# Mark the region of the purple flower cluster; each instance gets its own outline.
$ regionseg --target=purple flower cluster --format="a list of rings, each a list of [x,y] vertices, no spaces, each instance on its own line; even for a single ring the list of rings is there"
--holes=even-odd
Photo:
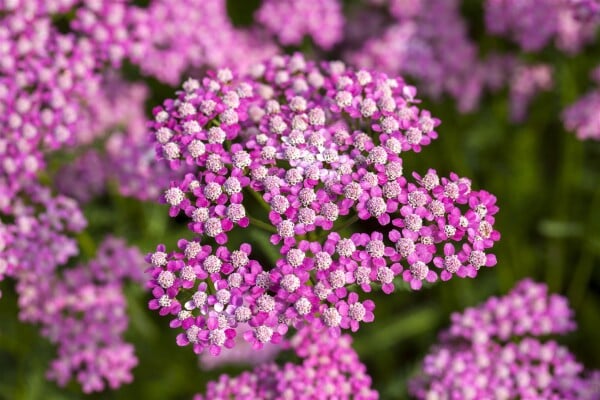
[[[431,0],[424,7],[421,1],[392,0],[388,2],[389,10],[395,19],[394,23],[388,26],[384,32],[367,40],[362,47],[349,53],[347,57],[353,64],[366,68],[376,68],[384,72],[411,76],[419,80],[420,87],[430,96],[439,97],[443,94],[447,94],[457,100],[459,111],[471,111],[477,106],[483,85],[485,74],[478,61],[476,45],[468,38],[465,22],[460,13],[460,2],[456,0]],[[372,3],[385,3],[379,0]]]
[[[27,322],[41,324],[41,334],[58,346],[58,357],[52,361],[48,377],[63,386],[75,377],[81,384],[85,393],[103,390],[107,384],[112,390],[132,380],[131,369],[137,365],[137,359],[134,354],[133,346],[123,341],[123,334],[127,327],[126,301],[124,297],[122,287],[125,280],[143,281],[144,259],[137,249],[127,247],[122,240],[109,237],[99,246],[96,258],[87,263],[65,270],[59,274],[53,274],[40,281],[39,274],[30,269],[20,271],[17,288],[21,310],[20,317]]]
[[[55,271],[58,266],[63,264],[71,257],[78,253],[77,243],[68,235],[81,231],[87,223],[74,200],[63,196],[53,197],[48,189],[35,184],[31,184],[18,193],[13,202],[0,205],[0,281],[5,275],[19,278],[21,272],[26,271],[37,276],[41,279],[45,279]]]
[[[557,295],[549,295],[546,286],[529,280],[520,281],[510,293],[503,297],[492,297],[483,304],[452,315],[451,327],[440,335],[440,341],[424,359],[423,374],[411,382],[411,393],[418,399],[445,398],[476,399],[490,398],[507,399],[517,398],[538,399],[597,399],[600,395],[599,388],[594,380],[598,374],[584,372],[584,368],[567,349],[553,340],[542,341],[538,337],[554,334],[564,334],[575,329],[572,312],[565,297]],[[521,338],[515,342],[512,338]]]
[[[234,398],[241,400],[266,399],[282,399],[323,400],[334,399],[341,400],[352,399],[361,400],[378,399],[378,393],[371,388],[371,378],[366,374],[366,369],[351,346],[352,338],[347,334],[334,339],[325,333],[306,327],[298,331],[291,341],[291,346],[295,353],[301,360],[300,364],[287,363],[282,366],[272,363],[260,365],[253,370],[232,378],[223,374],[218,381],[210,382],[205,395],[196,395],[194,400]]]
[[[598,5],[597,1],[557,0],[487,0],[485,4],[485,18],[488,31],[493,34],[507,36],[516,41],[525,51],[538,51],[554,40],[558,48],[569,53],[576,53],[586,44],[594,39],[598,24],[593,18],[580,18],[588,13],[592,14],[598,12]]]
[[[0,143],[0,203],[6,202],[14,196],[29,179],[33,179],[36,173],[43,168],[42,149],[56,149],[74,140],[83,98],[90,98],[97,91],[98,79],[94,72],[95,60],[84,40],[71,35],[62,35],[53,27],[49,18],[39,18],[34,9],[30,13],[25,4],[16,8],[20,12],[7,12],[0,8],[0,66],[0,123],[3,133]]]
[[[589,139],[600,140],[600,114],[598,111],[600,108],[600,90],[596,90],[590,92],[582,97],[577,102],[566,109],[563,113],[563,119],[566,129],[576,132],[578,138],[582,140]]]
[[[511,120],[515,122],[522,122],[526,117],[529,105],[534,97],[540,92],[552,89],[554,85],[551,66],[546,64],[539,64],[535,65],[517,65],[513,71],[509,79],[509,92]]]
[[[263,25],[266,29],[276,37],[282,45],[297,45],[301,44],[305,36],[310,36],[316,45],[325,49],[330,49],[342,39],[343,32],[344,18],[339,0],[322,0],[318,1],[308,0],[265,0],[255,15],[256,21]]]
[[[243,71],[250,65],[277,52],[277,47],[269,41],[264,32],[236,28],[229,19],[226,8],[226,0],[179,0],[176,6],[169,0],[153,0],[147,8],[131,7],[135,22],[131,35],[137,42],[128,55],[132,61],[140,67],[143,72],[171,84],[178,84],[182,74],[191,68],[198,68],[208,65],[216,66],[231,65]]]
[[[95,196],[104,192],[109,181],[114,181],[120,193],[125,196],[137,198],[141,200],[156,199],[176,176],[168,167],[156,161],[153,149],[147,137],[147,119],[144,108],[148,90],[144,85],[128,83],[112,76],[101,89],[81,123],[83,134],[78,135],[78,147],[75,152],[85,151],[71,163],[64,165],[55,176],[54,183],[60,192],[76,199],[81,203],[85,203]],[[85,150],[94,140],[102,142],[104,152],[100,152],[95,148]]]
[[[418,151],[438,136],[435,129],[440,122],[426,111],[417,109],[416,90],[401,79],[366,70],[354,71],[339,62],[312,63],[297,54],[290,57],[276,57],[253,68],[250,76],[237,76],[224,68],[200,81],[189,79],[176,98],[155,109],[152,123],[158,156],[176,169],[183,167],[196,169],[164,191],[163,201],[170,205],[170,215],[185,214],[196,240],[179,240],[178,251],[167,252],[162,244],[148,258],[153,297],[149,307],[174,318],[170,326],[183,329],[177,340],[180,345],[192,344],[196,353],[208,349],[213,355],[234,345],[238,325],[248,324],[243,337],[258,349],[268,342],[277,343],[289,327],[305,323],[327,327],[335,336],[343,329],[357,330],[360,323],[373,321],[374,302],[361,300],[355,291],[381,287],[385,293],[392,293],[397,275],[417,290],[426,282],[476,276],[479,268],[496,265],[495,255],[486,252],[501,236],[494,229],[495,197],[487,192],[471,190],[471,181],[453,174],[441,179],[433,169],[422,176],[413,173],[414,183],[404,177],[401,151]],[[273,265],[265,265],[253,258],[250,244],[227,248],[229,231],[251,227],[271,232],[271,242],[279,247],[281,258]],[[373,225],[375,230],[342,237],[345,228],[360,220]],[[264,219],[256,211],[263,206]]]
[[[564,124],[567,130],[575,131],[578,138],[582,140],[591,139],[596,140],[600,140],[600,86],[597,87],[580,98],[577,102],[565,109],[562,116]],[[596,81],[597,85],[600,85],[600,65],[592,73],[592,79]]]

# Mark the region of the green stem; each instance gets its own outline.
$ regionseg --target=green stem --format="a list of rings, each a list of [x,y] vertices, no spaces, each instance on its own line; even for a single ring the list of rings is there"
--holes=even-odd
[[[359,218],[357,214],[356,214],[342,223],[343,224],[336,227],[335,225],[332,230],[336,232],[339,232],[349,227],[353,224],[359,220]]]
[[[590,207],[588,222],[590,221],[584,234],[584,244],[582,247],[582,254],[579,262],[576,268],[567,293],[573,308],[578,309],[581,305],[584,299],[586,291],[586,287],[589,285],[589,281],[592,275],[594,267],[594,258],[592,246],[589,238],[592,237],[597,228],[593,224],[594,221],[598,221],[600,217],[600,189],[596,189]]]
[[[248,188],[247,190],[246,188],[246,192],[250,194],[260,205],[262,207],[268,212],[272,211],[271,210],[271,208],[269,205],[262,197],[259,193],[253,190]]]
[[[96,252],[96,245],[94,240],[88,232],[84,230],[78,234],[76,238],[78,243],[78,246],[81,251],[81,254],[85,257],[89,259],[93,258]]]
[[[277,229],[273,226],[268,224],[253,217],[249,216],[247,216],[250,222],[250,224],[256,227],[269,232],[273,233],[277,233]]]
[[[347,228],[359,220],[359,219],[358,215],[355,215],[350,218],[346,220],[339,225],[332,228],[331,232],[338,232],[338,233]],[[317,237],[319,241],[326,237],[330,232],[331,231],[326,231],[322,233]]]
[[[589,252],[589,251],[582,255],[580,261],[575,269],[574,276],[569,286],[568,292],[568,296],[571,305],[574,309],[578,309],[581,305],[584,299],[586,292],[586,288],[588,284],[594,268],[593,257]]]

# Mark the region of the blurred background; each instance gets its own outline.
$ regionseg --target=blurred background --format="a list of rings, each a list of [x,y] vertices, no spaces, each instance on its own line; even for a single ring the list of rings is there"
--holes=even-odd
[[[443,176],[453,172],[473,179],[473,188],[487,190],[497,196],[500,208],[495,225],[503,237],[493,250],[499,260],[496,267],[484,270],[473,280],[454,279],[443,284],[430,285],[415,293],[401,283],[390,297],[376,291],[375,323],[363,325],[355,335],[355,346],[383,399],[405,399],[407,379],[419,370],[419,364],[441,329],[448,326],[450,313],[481,303],[490,296],[504,294],[525,276],[547,283],[551,291],[566,295],[575,311],[579,330],[557,340],[570,348],[587,368],[600,368],[600,262],[600,141],[594,140],[582,141],[564,128],[560,113],[592,87],[588,72],[600,62],[600,40],[592,42],[576,55],[568,54],[549,46],[535,52],[525,52],[508,39],[489,36],[485,30],[482,1],[465,0],[459,8],[466,24],[468,37],[477,44],[479,57],[498,50],[509,52],[524,60],[547,63],[553,66],[553,89],[540,92],[530,103],[526,116],[519,122],[511,122],[510,87],[483,94],[475,109],[467,113],[457,112],[457,98],[443,94],[434,98],[421,91],[422,107],[441,119],[440,137],[420,153],[404,154],[404,170],[422,173],[433,167]],[[168,328],[168,321],[146,308],[149,297],[140,286],[129,285],[126,290],[130,323],[125,339],[135,345],[140,364],[134,369],[134,382],[117,390],[84,396],[75,382],[62,389],[44,378],[55,348],[38,334],[38,328],[18,322],[14,280],[0,281],[3,297],[0,304],[0,399],[190,399],[194,393],[202,392],[207,381],[225,372],[236,373],[245,367],[229,367],[207,371],[201,369],[197,358],[189,348],[175,346],[176,331]],[[122,237],[145,253],[152,251],[159,242],[173,248],[180,237],[190,237],[184,222],[169,217],[166,206],[124,197],[112,186],[106,192],[84,206],[89,228],[78,239],[82,260],[93,258],[97,244],[108,233]],[[154,79],[143,78],[139,70],[131,65],[124,66],[127,79],[149,81],[150,92],[147,110],[173,94],[174,88]],[[227,2],[229,16],[236,26],[251,25],[253,12],[261,5],[259,0],[231,1]],[[313,57],[334,58],[345,56],[342,48],[334,47],[325,52],[306,39],[300,46],[285,46],[286,51],[301,50]],[[44,174],[50,183],[62,164],[72,159],[73,154],[55,153]],[[255,247],[271,248],[267,236],[259,233],[248,236]],[[344,13],[358,13],[363,2],[344,1]],[[418,80],[406,79],[420,88]]]

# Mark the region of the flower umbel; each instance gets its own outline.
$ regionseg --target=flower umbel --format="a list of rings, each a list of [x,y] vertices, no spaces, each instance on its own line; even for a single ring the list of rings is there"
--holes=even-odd
[[[450,328],[440,334],[440,341],[425,358],[422,375],[412,380],[410,390],[417,399],[441,398],[446,397],[466,399],[502,398],[571,399],[597,399],[599,394],[597,384],[598,372],[586,371],[569,350],[553,340],[542,341],[540,337],[552,334],[564,334],[576,328],[572,319],[573,313],[564,297],[548,294],[546,286],[527,279],[518,283],[516,287],[504,297],[491,297],[483,304],[452,315]]]
[[[423,283],[460,277],[475,277],[482,266],[492,267],[497,261],[488,251],[500,237],[493,227],[496,212],[495,197],[487,192],[471,190],[471,180],[451,174],[449,178],[439,177],[435,171],[405,177],[401,152],[419,151],[437,137],[439,120],[417,107],[416,90],[401,79],[368,70],[354,71],[340,62],[311,63],[298,54],[290,57],[276,57],[253,68],[250,75],[238,76],[225,69],[207,75],[202,81],[188,80],[176,96],[154,110],[155,120],[151,123],[156,139],[157,156],[175,169],[192,168],[183,179],[173,181],[161,200],[170,205],[170,216],[185,215],[195,239],[179,241],[179,251],[167,252],[163,245],[148,257],[154,298],[149,307],[177,318],[173,323],[184,330],[177,341],[181,345],[192,344],[196,353],[208,349],[214,354],[233,345],[239,323],[247,324],[243,337],[257,349],[270,342],[277,343],[290,326],[310,325],[327,327],[333,335],[373,320],[374,302],[360,300],[355,292],[380,287],[387,293],[393,292],[398,275],[414,289],[420,289]],[[281,257],[271,265],[253,256],[250,244],[228,246],[231,231],[248,228],[268,231],[272,245],[277,245]],[[375,228],[368,234],[347,232],[359,220]],[[442,257],[454,256],[452,263],[437,262]]]

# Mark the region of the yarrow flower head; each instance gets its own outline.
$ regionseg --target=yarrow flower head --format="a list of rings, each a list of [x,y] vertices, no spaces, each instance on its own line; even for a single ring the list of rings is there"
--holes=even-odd
[[[278,38],[283,45],[300,45],[305,35],[309,35],[317,45],[325,49],[329,49],[342,39],[344,18],[339,0],[324,0],[316,2],[309,0],[268,0],[263,2],[256,14],[256,20],[263,25]]]
[[[489,398],[597,399],[600,394],[597,384],[598,372],[586,371],[570,351],[553,340],[544,341],[540,338],[552,334],[564,334],[575,329],[575,324],[572,319],[573,313],[564,297],[548,294],[546,286],[529,280],[518,282],[516,287],[504,297],[492,297],[483,304],[452,315],[452,325],[440,335],[440,341],[425,358],[422,375],[415,377],[410,385],[410,390],[417,399],[443,398],[448,395],[454,398],[474,399]]]
[[[508,36],[516,41],[524,50],[533,51],[541,49],[554,39],[558,48],[569,53],[576,53],[586,44],[594,39],[599,21],[596,17],[600,9],[599,3],[595,0],[527,0],[523,1],[505,0],[487,0],[485,4],[485,18],[488,31],[493,34]]]
[[[416,90],[400,79],[370,70],[354,71],[341,62],[311,63],[298,54],[288,57],[276,57],[253,68],[250,75],[238,75],[226,70],[210,73],[201,81],[188,80],[176,97],[154,110],[153,130],[158,157],[175,169],[192,168],[183,179],[173,181],[161,199],[170,206],[171,217],[184,214],[195,239],[179,241],[178,251],[168,251],[161,245],[148,257],[151,289],[154,297],[149,306],[174,319],[172,324],[183,329],[177,341],[181,345],[192,345],[197,353],[206,349],[215,354],[234,345],[238,332],[256,348],[279,341],[290,326],[312,325],[326,328],[335,336],[343,329],[357,330],[361,324],[373,321],[374,302],[360,299],[355,289],[368,292],[377,287],[390,294],[401,280],[417,290],[425,283],[457,277],[475,277],[481,268],[495,266],[495,256],[488,252],[500,235],[494,229],[495,197],[488,192],[472,190],[471,180],[452,174],[447,179],[430,170],[424,175],[405,176],[401,152],[419,151],[437,137],[438,119],[417,107]],[[230,245],[230,232],[246,229],[266,229],[281,258],[269,264],[254,255],[251,244]],[[345,233],[356,221],[367,221],[375,228],[369,233]]]
[[[20,272],[17,288],[21,310],[21,319],[41,325],[43,336],[58,346],[58,357],[52,361],[47,376],[63,387],[73,378],[81,383],[83,391],[87,393],[104,390],[107,386],[114,389],[133,380],[132,370],[138,363],[133,346],[122,339],[128,323],[123,285],[127,279],[140,283],[143,277],[143,257],[137,249],[127,247],[124,241],[109,236],[99,247],[96,257],[88,263],[65,270],[60,274],[47,275],[43,283],[39,283],[39,273],[31,269]]]

